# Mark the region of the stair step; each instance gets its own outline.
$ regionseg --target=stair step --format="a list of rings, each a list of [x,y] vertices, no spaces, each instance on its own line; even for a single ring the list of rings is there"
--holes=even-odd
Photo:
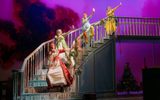
[[[48,86],[47,81],[45,80],[30,80],[29,82],[29,86],[32,87],[41,87]]]
[[[86,50],[89,52],[92,52],[94,48],[90,47]]]
[[[86,53],[84,53],[83,56],[84,57],[88,56],[88,52]]]
[[[88,56],[88,50],[84,50],[83,53],[82,57],[83,56]]]
[[[63,93],[59,92],[56,92],[52,93],[33,93],[35,94],[27,93],[22,95],[22,97],[23,99],[21,100],[82,100],[80,96],[78,94],[74,93],[67,92]]]
[[[103,42],[101,41],[96,41],[93,43],[98,44],[103,44]]]
[[[97,41],[95,41],[93,45],[93,48],[97,48],[103,44],[103,42]]]
[[[110,37],[105,37],[102,39],[106,40],[110,40]]]

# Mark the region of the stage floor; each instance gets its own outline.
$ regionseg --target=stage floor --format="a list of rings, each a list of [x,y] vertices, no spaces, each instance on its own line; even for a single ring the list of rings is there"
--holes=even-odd
[[[126,96],[124,97],[114,97],[108,98],[96,99],[99,100],[143,100],[143,96]]]

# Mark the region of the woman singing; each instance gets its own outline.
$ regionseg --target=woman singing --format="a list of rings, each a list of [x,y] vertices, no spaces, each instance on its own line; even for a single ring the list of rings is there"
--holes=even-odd
[[[65,52],[65,49],[61,49],[61,50],[56,49],[54,43],[52,43],[54,42],[50,43],[50,48],[48,61],[49,65],[49,70],[47,74],[48,81],[49,87],[59,86],[61,87],[66,86],[70,86],[72,83],[73,79],[70,74],[66,66],[63,62],[59,56],[59,54]]]
[[[121,6],[122,4],[121,2],[119,5],[114,8],[111,8],[109,5],[106,11],[107,18],[106,21],[105,27],[106,31],[109,36],[113,34],[116,30],[116,21],[114,17],[115,17],[114,14],[115,10]]]

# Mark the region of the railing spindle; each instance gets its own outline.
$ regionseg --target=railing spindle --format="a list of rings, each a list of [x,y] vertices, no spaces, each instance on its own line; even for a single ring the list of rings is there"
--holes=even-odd
[[[157,35],[160,36],[160,19],[158,19],[155,21],[159,23],[155,25],[157,25]]]
[[[132,19],[130,18],[128,18],[128,32],[131,36],[132,35],[134,34],[130,31],[132,31],[131,27]]]
[[[96,41],[98,41],[98,26],[96,26]]]

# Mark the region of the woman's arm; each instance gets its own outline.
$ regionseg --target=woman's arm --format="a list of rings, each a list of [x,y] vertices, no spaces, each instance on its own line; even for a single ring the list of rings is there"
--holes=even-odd
[[[67,32],[62,34],[62,36],[66,37],[72,30],[70,30]]]
[[[70,30],[67,32],[62,34],[62,36],[66,37],[64,36],[66,36],[74,30],[74,25],[72,25],[71,30]]]
[[[61,49],[57,50],[60,52],[58,53],[62,53],[66,51],[70,51],[72,49],[69,48],[65,48],[67,49]]]
[[[113,8],[113,12],[114,11],[122,5],[121,1],[120,4],[117,6]]]
[[[95,8],[92,8],[92,12],[90,16],[89,15],[88,20],[93,16],[95,12]]]
[[[60,49],[58,50],[60,54],[61,53],[65,52],[65,49]]]

